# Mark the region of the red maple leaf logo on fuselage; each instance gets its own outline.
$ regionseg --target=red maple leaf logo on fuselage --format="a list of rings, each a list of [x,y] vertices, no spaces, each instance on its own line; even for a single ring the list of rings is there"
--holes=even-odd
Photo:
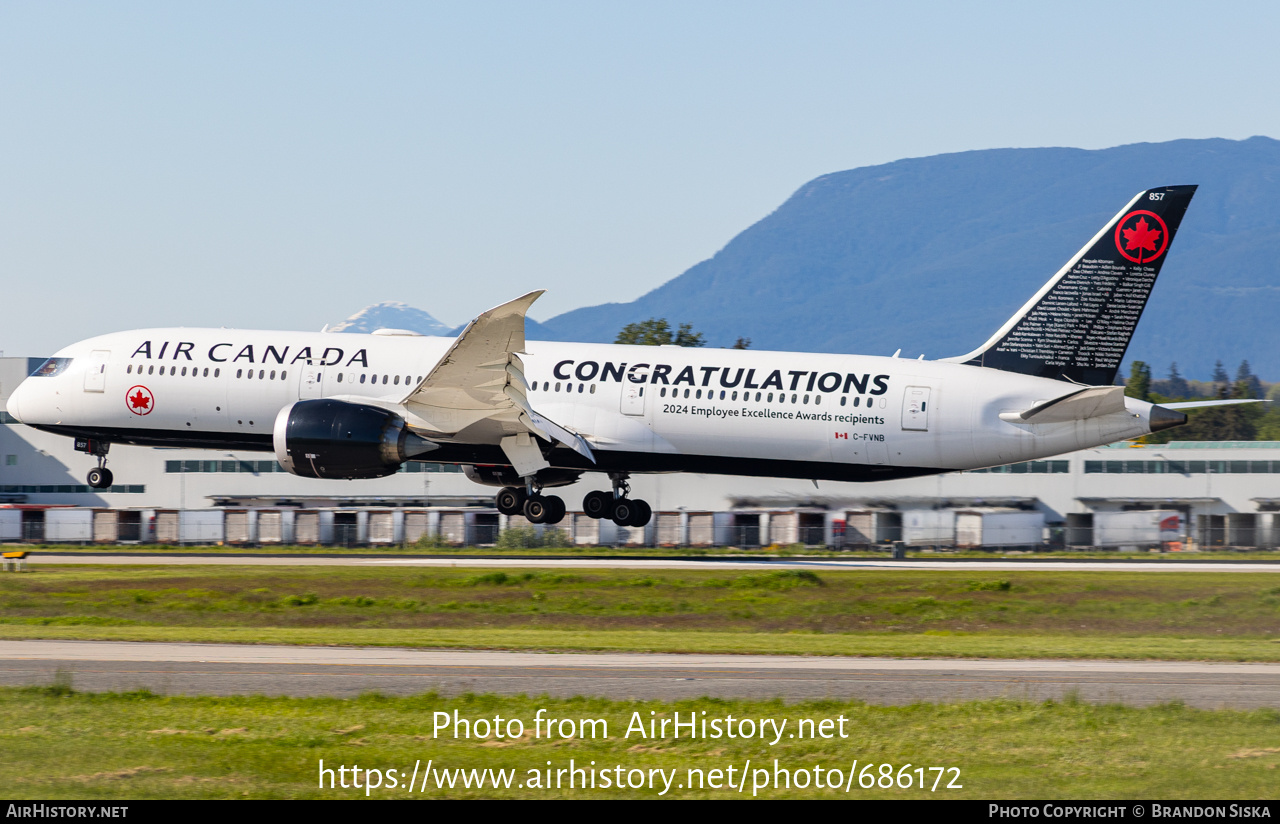
[[[126,399],[129,411],[137,415],[148,415],[152,410],[153,396],[148,388],[141,386],[135,386],[130,388],[126,394]]]

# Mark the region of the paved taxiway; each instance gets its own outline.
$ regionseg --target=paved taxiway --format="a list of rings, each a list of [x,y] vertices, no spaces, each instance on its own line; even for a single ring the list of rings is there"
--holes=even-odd
[[[0,685],[51,684],[59,671],[70,675],[75,688],[92,691],[147,688],[164,694],[350,696],[374,690],[389,694],[488,692],[554,696],[595,695],[613,698],[677,699],[704,696],[755,698],[853,698],[880,704],[960,700],[1001,696],[1040,700],[1076,693],[1082,700],[1144,705],[1177,699],[1199,708],[1280,707],[1280,664],[1114,661],[897,659],[830,657],[563,653],[209,644],[51,641],[0,641]]]
[[[108,553],[104,552],[66,553],[36,553],[29,558],[30,565],[103,564],[118,565],[383,566],[498,568],[573,568],[747,570],[799,568],[817,570],[872,570],[995,571],[1220,572],[1241,573],[1280,572],[1280,562],[1162,561],[1056,561],[1007,559],[962,561],[868,560],[812,558],[756,559],[725,556],[699,559],[637,558],[405,557],[367,556]]]

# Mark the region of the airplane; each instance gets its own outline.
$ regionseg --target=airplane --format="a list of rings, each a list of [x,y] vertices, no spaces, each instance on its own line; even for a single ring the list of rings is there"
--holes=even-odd
[[[384,328],[369,335],[172,328],[118,332],[84,340],[56,352],[12,393],[6,409],[20,423],[75,438],[75,448],[98,459],[87,480],[94,489],[113,485],[106,459],[111,444],[272,451],[285,471],[307,478],[365,479],[391,475],[409,458],[462,465],[470,480],[497,488],[496,509],[538,523],[557,524],[567,512],[563,499],[544,491],[573,484],[588,472],[607,473],[612,489],[590,491],[581,502],[585,514],[636,528],[649,522],[652,507],[629,494],[632,474],[684,472],[866,482],[1004,465],[1121,441],[1186,423],[1182,409],[1236,401],[1210,401],[1157,405],[1125,396],[1114,378],[1196,186],[1153,188],[1139,193],[982,345],[962,356],[933,361],[874,356],[528,341],[525,336],[525,315],[542,291],[531,292],[478,315],[455,339]]]

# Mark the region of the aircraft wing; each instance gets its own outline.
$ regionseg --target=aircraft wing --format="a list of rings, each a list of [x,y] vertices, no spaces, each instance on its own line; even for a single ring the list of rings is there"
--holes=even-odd
[[[497,424],[504,435],[535,434],[548,441],[563,443],[594,462],[594,456],[585,440],[536,412],[528,400],[528,387],[519,356],[525,349],[525,313],[543,291],[537,290],[484,312],[470,322],[427,376],[401,401],[406,407],[444,434],[454,434],[478,422],[487,420]]]

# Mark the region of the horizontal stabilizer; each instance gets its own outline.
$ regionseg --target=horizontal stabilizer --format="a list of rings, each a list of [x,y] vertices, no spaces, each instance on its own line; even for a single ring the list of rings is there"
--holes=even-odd
[[[1086,419],[1125,411],[1124,386],[1095,386],[1085,388],[1061,397],[1037,405],[1021,413],[1007,412],[999,414],[1002,420],[1012,423],[1037,424],[1059,423]]]

